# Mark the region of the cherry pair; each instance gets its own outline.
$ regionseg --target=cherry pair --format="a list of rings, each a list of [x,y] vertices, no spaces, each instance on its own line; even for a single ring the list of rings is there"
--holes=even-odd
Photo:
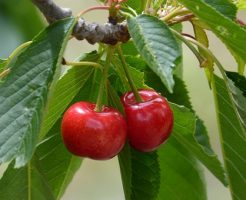
[[[74,104],[65,112],[62,123],[62,134],[64,142],[70,152],[78,156],[87,157],[98,160],[103,160],[111,158],[118,154],[123,147],[127,138],[128,138],[130,145],[137,150],[147,152],[157,149],[168,137],[172,131],[173,123],[173,113],[167,101],[155,91],[151,90],[140,90],[139,93],[143,102],[136,102],[133,92],[129,92],[120,97],[125,110],[126,120],[117,110],[105,106],[101,112],[95,112],[95,104],[87,102],[79,102]]]

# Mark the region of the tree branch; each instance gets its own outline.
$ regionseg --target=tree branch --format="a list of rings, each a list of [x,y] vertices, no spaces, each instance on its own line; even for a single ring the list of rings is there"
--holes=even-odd
[[[86,39],[90,44],[101,43],[109,44],[113,45],[117,43],[118,42],[126,42],[128,41],[130,37],[126,23],[121,23],[114,25],[110,23],[107,23],[103,25],[101,25],[94,23],[88,23],[82,18],[80,18],[73,31],[73,35],[76,39],[81,40]],[[39,9],[43,14],[49,23],[52,23],[58,20],[72,16],[72,12],[71,9],[67,8],[62,8],[57,5],[52,1],[54,0],[32,0],[32,1]]]

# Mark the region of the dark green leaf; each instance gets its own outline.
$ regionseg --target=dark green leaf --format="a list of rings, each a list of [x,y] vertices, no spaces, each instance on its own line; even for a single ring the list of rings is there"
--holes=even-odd
[[[231,194],[234,200],[241,200],[245,199],[246,193],[246,145],[245,132],[241,124],[241,122],[232,98],[224,80],[215,75],[214,74],[213,85],[214,97],[215,99],[217,116],[221,135],[221,143],[223,151],[223,155],[226,169],[228,175],[229,183]]]
[[[118,155],[119,160],[122,178],[125,195],[126,200],[155,200],[158,194],[160,183],[160,172],[157,153],[155,152],[147,153],[143,153],[136,151],[127,145],[126,145],[122,152]]]
[[[236,18],[237,10],[236,6],[230,1],[232,0],[215,0],[217,1],[211,0],[204,0],[204,2],[205,2],[222,14],[227,17],[233,20]]]
[[[146,15],[140,15],[135,18],[128,18],[128,25],[130,34],[133,40],[135,45],[143,59],[144,59],[150,68],[160,77],[162,81],[170,92],[172,92],[174,85],[173,72],[175,65],[179,60],[181,55],[179,46],[176,41],[168,27],[168,26],[158,19],[154,17]]]
[[[56,67],[60,65],[63,52],[75,22],[74,18],[69,18],[53,24],[35,38],[32,44],[24,51],[19,55],[11,70],[11,72],[0,86],[0,142],[0,163],[9,161],[16,158],[15,166],[20,167],[26,164],[30,159],[35,148],[40,128],[40,123],[47,97],[48,88],[52,80],[55,73]]]
[[[138,52],[133,42],[131,41],[126,42],[128,43],[124,43],[121,45],[123,53],[125,54],[123,55],[137,56],[138,54]]]
[[[55,198],[52,193],[51,188],[50,188],[41,171],[39,170],[38,165],[35,161],[30,162],[32,163],[24,167],[17,169],[14,168],[14,163],[12,162],[4,174],[0,182],[0,199],[3,200],[14,200],[18,199],[23,200],[55,200]]]
[[[61,198],[66,188],[70,182],[73,176],[80,166],[82,161],[79,157],[75,157],[67,151],[62,141],[60,131],[60,120],[56,123],[42,143],[38,145],[38,146],[33,159],[27,166],[22,168],[16,169],[13,168],[13,163],[9,166],[3,177],[0,182],[0,199],[9,200],[17,199],[21,199],[26,200],[26,199],[41,200],[53,200]],[[13,177],[15,177],[15,181],[13,181]]]
[[[45,179],[51,188],[53,194],[56,199],[60,199],[68,185],[72,179],[75,173],[79,168],[83,159],[74,156],[70,153],[69,153],[65,147],[61,137],[60,128],[61,124],[61,120],[58,120],[47,135],[43,142],[37,147],[37,151],[35,152],[35,156],[39,164],[38,168],[42,173]]]
[[[62,114],[73,99],[83,87],[88,79],[90,77],[94,70],[94,68],[90,66],[74,66],[66,72],[66,74],[61,77],[52,89],[52,92],[51,96],[48,101],[46,111],[44,117],[44,119],[41,130],[41,136],[43,137],[55,123],[61,116]],[[99,55],[95,52],[91,52],[91,53],[83,55],[79,60],[84,61],[95,61],[97,60]]]
[[[135,56],[127,55],[126,57],[125,55],[126,62],[131,66],[141,71],[147,70],[145,69],[148,67],[144,60],[141,58],[137,56]]]
[[[229,86],[233,97],[234,103],[236,106],[239,114],[241,123],[244,127],[246,133],[246,79],[245,77],[238,74],[239,73],[231,72],[226,72],[226,74],[229,79]]]
[[[227,183],[224,171],[216,155],[211,148],[208,137],[206,129],[203,124],[203,122],[199,119],[187,109],[183,107],[172,106],[172,108],[174,115],[175,122],[178,126],[174,126],[173,132],[173,136],[177,142],[185,148],[189,153],[195,157],[202,163],[225,185],[227,185]]]
[[[166,97],[170,102],[174,102],[179,105],[182,105],[190,109],[192,109],[192,107],[189,96],[188,95],[188,91],[186,88],[186,86],[183,81],[179,78],[175,76],[174,77],[175,82],[176,84],[174,88],[174,93],[172,94],[170,94],[164,86],[159,78],[150,70],[146,70],[145,73],[145,80],[146,84],[162,94],[162,96]],[[182,98],[177,98],[177,96],[182,96]]]
[[[119,91],[122,93],[123,93],[126,91],[130,91],[131,89],[123,68],[123,67],[118,57],[115,57],[112,62],[113,62],[114,67],[117,74],[113,75],[114,81],[111,81],[111,83],[114,83],[114,87]],[[129,66],[128,67],[128,68],[134,83],[135,83],[135,86],[139,89],[143,88],[147,88],[147,87],[144,83],[144,73],[140,71],[136,68]]]
[[[178,0],[183,4],[189,9],[198,17],[209,26],[212,31],[224,42],[233,55],[237,55],[235,57],[238,61],[238,57],[244,61],[245,63],[246,61],[246,54],[245,50],[246,42],[246,30],[239,25],[234,22],[230,19],[226,17],[218,11],[215,9],[209,4],[202,0],[192,0],[194,1],[186,0]]]
[[[168,199],[169,200],[206,200],[206,191],[201,167],[200,167],[195,159],[189,154],[185,148],[184,148],[171,137],[166,144],[162,145],[162,146],[158,151],[161,172],[161,184],[159,194],[157,199],[160,200]]]
[[[5,69],[7,63],[7,59],[0,59],[0,72]]]

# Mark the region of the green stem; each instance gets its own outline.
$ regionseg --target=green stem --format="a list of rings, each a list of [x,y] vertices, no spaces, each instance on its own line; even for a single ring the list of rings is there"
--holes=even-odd
[[[212,52],[206,47],[202,44],[195,40],[189,37],[186,37],[184,36],[185,39],[190,42],[194,44],[206,52],[213,60],[217,66],[221,73],[224,79],[227,80],[227,76],[225,74],[224,69],[222,65]]]
[[[102,106],[103,100],[104,88],[106,87],[107,81],[108,72],[110,65],[114,50],[114,47],[110,46],[108,46],[107,53],[107,55],[104,68],[103,70],[103,74],[100,85],[99,92],[96,105],[95,110],[97,112],[101,112],[102,110],[103,104]]]
[[[188,48],[192,51],[197,58],[200,64],[200,66],[203,66],[203,64],[205,61],[205,60],[200,54],[194,46],[186,39],[178,32],[173,29],[171,29],[171,30],[178,39],[179,39],[186,44]]]
[[[191,13],[190,12],[190,11],[181,7],[178,7],[176,8],[171,12],[165,16],[161,18],[160,19],[166,22],[179,15],[183,15]]]
[[[102,65],[98,63],[94,62],[87,61],[79,62],[72,62],[66,61],[66,65],[77,66],[91,66],[101,69],[103,69]]]
[[[117,48],[119,57],[122,63],[122,65],[128,80],[131,88],[134,94],[135,98],[137,102],[143,102],[140,95],[139,94],[137,89],[132,78],[130,73],[126,62],[121,48],[119,45]]]
[[[28,41],[28,42],[22,44],[15,49],[8,58],[6,65],[7,67],[8,65],[11,61],[12,61],[14,57],[20,53],[20,51],[21,51],[32,43],[32,41]]]

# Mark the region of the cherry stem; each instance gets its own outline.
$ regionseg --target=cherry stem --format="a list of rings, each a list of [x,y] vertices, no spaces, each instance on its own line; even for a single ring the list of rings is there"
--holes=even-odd
[[[108,72],[111,62],[112,56],[113,56],[114,48],[113,46],[108,46],[106,59],[105,64],[103,71],[103,73],[100,85],[99,92],[96,105],[95,110],[97,112],[101,112],[102,110],[103,104],[102,106],[103,100],[104,90],[107,84],[107,80]]]
[[[126,62],[121,48],[119,45],[117,48],[118,54],[122,64],[124,70],[129,83],[132,90],[134,94],[134,96],[137,102],[143,102],[143,101],[135,85],[131,75],[130,73]]]

